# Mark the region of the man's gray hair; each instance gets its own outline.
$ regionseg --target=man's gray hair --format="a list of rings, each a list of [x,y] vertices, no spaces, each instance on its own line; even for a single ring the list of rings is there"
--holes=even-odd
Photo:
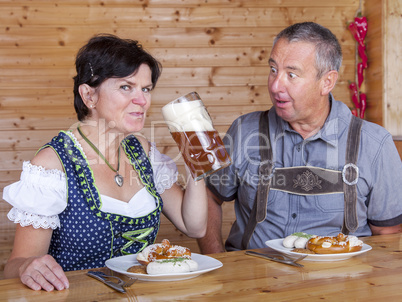
[[[314,44],[316,49],[316,56],[315,63],[317,71],[317,78],[320,79],[327,71],[335,70],[339,72],[342,62],[342,51],[338,40],[334,34],[328,29],[314,22],[303,22],[294,24],[284,29],[274,38],[274,47],[278,40],[284,38],[289,42],[306,42]]]

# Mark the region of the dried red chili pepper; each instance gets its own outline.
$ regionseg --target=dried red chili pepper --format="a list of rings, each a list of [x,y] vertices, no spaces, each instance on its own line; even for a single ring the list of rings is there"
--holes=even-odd
[[[351,112],[354,116],[358,117],[358,113],[356,108],[355,108],[351,110]]]
[[[358,63],[357,66],[357,70],[358,84],[359,90],[363,82],[364,78],[363,71],[364,71],[364,67],[363,63]]]
[[[367,104],[366,95],[365,93],[361,93],[359,94],[360,104],[360,118],[364,119],[364,115],[366,110]]]
[[[367,60],[368,62],[368,58],[366,52],[366,46],[364,45],[358,44],[358,53],[362,61],[363,67],[366,68],[368,67]]]
[[[359,97],[359,95],[356,83],[355,82],[351,82],[349,85],[350,93],[352,100],[356,108],[360,108]]]
[[[355,22],[350,22],[348,26],[349,31],[351,32],[355,39],[358,43],[360,45],[364,46],[364,44],[363,40],[360,35],[356,24]]]
[[[355,17],[355,19],[354,23],[356,24],[357,30],[362,41],[364,41],[365,38],[367,33],[368,28],[368,24],[367,19],[365,16],[358,16],[360,17]]]

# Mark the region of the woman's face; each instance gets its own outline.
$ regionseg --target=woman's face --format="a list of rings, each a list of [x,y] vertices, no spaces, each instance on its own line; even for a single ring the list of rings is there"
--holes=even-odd
[[[144,127],[146,113],[150,106],[151,102],[151,91],[153,86],[151,78],[151,70],[148,65],[142,64],[137,71],[133,74],[123,78],[110,78],[106,80],[97,88],[92,96],[92,100],[96,107],[92,111],[91,119],[96,119],[98,122],[103,119],[108,127],[116,130],[116,132],[127,134],[139,131]]]

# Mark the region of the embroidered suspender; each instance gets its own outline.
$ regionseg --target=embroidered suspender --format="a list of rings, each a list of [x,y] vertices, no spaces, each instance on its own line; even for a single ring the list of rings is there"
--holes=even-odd
[[[345,234],[353,233],[358,228],[358,223],[356,209],[356,202],[357,198],[356,185],[358,178],[358,167],[356,166],[358,155],[362,120],[352,115],[351,122],[349,128],[346,150],[345,165],[342,172],[332,171],[314,167],[298,167],[277,169],[284,173],[288,173],[288,176],[295,175],[305,177],[318,177],[317,175],[321,173],[328,172],[325,175],[327,180],[334,177],[339,180],[337,185],[328,188],[318,194],[324,194],[332,192],[341,192],[342,183],[343,184],[344,200],[345,204],[344,213],[344,222],[341,230]],[[272,152],[269,135],[268,110],[261,114],[259,122],[259,135],[260,153],[261,161],[259,169],[259,180],[257,192],[251,213],[242,238],[241,248],[246,249],[257,224],[265,220],[266,214],[268,195],[270,188],[275,189],[280,189],[276,184],[272,184],[273,169]],[[314,189],[312,188],[304,188],[304,192],[292,192],[299,190],[299,184],[296,177],[291,193],[307,195],[307,191]],[[320,178],[318,186],[322,189]],[[302,169],[307,171],[301,174]],[[343,183],[340,182],[341,174]],[[331,180],[330,183],[335,183]],[[317,194],[313,192],[310,194]]]
[[[243,235],[241,245],[242,249],[247,249],[248,244],[251,237],[257,224],[265,220],[266,214],[268,194],[271,184],[273,165],[272,158],[273,158],[269,135],[268,110],[261,114],[259,122],[259,136],[260,154],[261,160],[259,168],[259,181],[256,195],[251,213]]]
[[[352,115],[351,122],[349,128],[346,151],[345,164],[342,174],[343,178],[344,196],[344,221],[342,229],[343,234],[347,234],[355,232],[358,226],[358,222],[356,210],[357,192],[356,184],[359,176],[359,171],[356,165],[359,151],[361,129],[363,121],[360,119]]]

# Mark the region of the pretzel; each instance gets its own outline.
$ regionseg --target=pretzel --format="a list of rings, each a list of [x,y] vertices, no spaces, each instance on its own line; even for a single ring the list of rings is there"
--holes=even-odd
[[[362,241],[355,236],[350,236],[342,234],[344,233],[340,233],[335,237],[329,237],[315,236],[307,241],[306,248],[318,254],[326,254],[345,253],[356,252],[361,250],[363,245]]]
[[[161,243],[157,244],[153,244],[147,247],[141,252],[137,254],[137,261],[143,265],[147,265],[151,262],[158,260],[163,260],[177,258],[182,258],[191,259],[191,254],[190,249],[181,246],[175,245],[171,245],[169,239],[163,239]]]

